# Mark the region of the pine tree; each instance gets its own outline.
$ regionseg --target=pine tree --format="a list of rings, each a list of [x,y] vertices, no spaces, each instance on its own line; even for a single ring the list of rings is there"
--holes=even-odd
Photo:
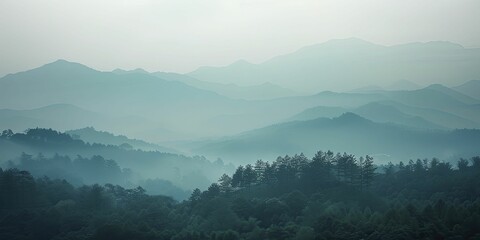
[[[264,182],[264,177],[265,179],[264,173],[265,175],[266,162],[265,162],[261,160],[257,160],[256,164],[255,162],[254,170],[256,174],[257,178],[257,182],[255,183],[260,183]]]
[[[263,175],[262,183],[271,184],[275,183],[277,179],[276,180],[275,174],[276,176],[276,164],[274,163],[270,165],[267,161],[265,164],[265,167]]]
[[[365,158],[365,159],[361,165],[361,183],[360,183],[362,188],[364,187],[368,188],[373,180],[375,173],[376,168],[373,163],[373,158],[367,155]]]
[[[232,178],[226,174],[223,174],[218,181],[219,183],[220,188],[221,192],[230,192],[231,190]]]
[[[243,172],[243,182],[245,186],[249,186],[254,185],[257,181],[257,176],[255,171],[252,166],[253,165],[247,164]]]
[[[355,185],[358,178],[359,168],[357,164],[357,160],[354,155],[347,155],[346,162],[345,175],[346,181],[348,180],[351,185]]]
[[[243,182],[243,174],[244,170],[243,166],[239,166],[236,170],[234,174],[232,176],[232,181],[231,183],[232,187],[242,187],[244,185]]]
[[[468,169],[469,163],[466,159],[462,158],[459,158],[461,159],[457,162],[457,166],[460,171],[464,171],[464,170]]]

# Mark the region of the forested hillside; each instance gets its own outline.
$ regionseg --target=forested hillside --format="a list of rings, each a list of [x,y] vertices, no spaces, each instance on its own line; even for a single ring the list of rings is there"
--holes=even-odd
[[[46,178],[34,178],[29,172],[12,169],[0,170],[0,239],[206,239],[462,239],[476,239],[480,237],[480,189],[478,185],[480,178],[480,157],[474,157],[469,160],[460,159],[455,166],[437,159],[402,162],[396,165],[376,166],[372,164],[372,158],[320,151],[311,160],[302,155],[279,157],[273,162],[258,161],[238,168],[232,176],[223,175],[205,191],[195,190],[187,201],[177,202],[167,197],[146,195],[141,187],[128,189],[109,184],[74,187],[66,181]]]
[[[188,157],[183,155],[154,151],[144,151],[120,146],[95,143],[90,144],[78,139],[73,139],[70,135],[50,129],[28,129],[25,133],[17,133],[7,130],[0,134],[0,167],[17,167],[22,170],[29,170],[36,176],[42,176],[57,177],[68,180],[75,184],[112,183],[127,187],[133,184],[140,184],[144,186],[149,186],[150,193],[160,193],[165,194],[170,193],[170,189],[180,189],[184,191],[189,191],[195,188],[206,188],[221,172],[232,171],[233,166],[225,164],[220,160],[214,162],[200,156]],[[182,199],[183,194],[178,195],[169,195]]]

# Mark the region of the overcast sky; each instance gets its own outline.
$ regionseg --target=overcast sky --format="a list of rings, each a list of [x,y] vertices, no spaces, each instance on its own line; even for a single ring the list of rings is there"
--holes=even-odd
[[[417,41],[445,40],[459,43],[467,47],[480,47],[480,0],[155,0],[1,0],[0,5],[0,75],[29,69],[59,59],[64,59],[82,63],[101,70],[144,68],[150,71],[188,72],[205,65],[221,66],[242,59],[256,63],[264,61],[274,56],[291,52],[301,47],[333,39],[355,37],[383,45],[389,45]]]

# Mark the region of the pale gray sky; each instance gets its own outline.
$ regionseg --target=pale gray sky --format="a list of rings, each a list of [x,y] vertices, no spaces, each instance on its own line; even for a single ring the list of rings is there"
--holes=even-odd
[[[8,0],[0,0],[0,75],[25,70],[59,59],[79,62],[101,70],[111,70],[115,68],[133,69],[139,67],[152,71],[164,71],[187,72],[206,65],[226,65],[239,59],[244,59],[255,63],[264,61],[274,56],[291,52],[301,47],[337,38],[358,37],[375,43],[390,45],[415,41],[445,40],[459,43],[467,47],[480,47],[480,0],[155,0]]]

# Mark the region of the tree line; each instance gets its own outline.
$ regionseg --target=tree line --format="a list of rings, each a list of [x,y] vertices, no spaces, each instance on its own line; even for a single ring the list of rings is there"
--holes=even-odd
[[[271,163],[262,161],[238,167],[231,176],[224,174],[205,191],[195,189],[188,200],[178,202],[168,197],[147,195],[142,187],[127,189],[112,184],[75,187],[64,180],[35,178],[28,172],[15,169],[0,170],[0,239],[212,239],[216,240],[237,239],[478,239],[480,235],[480,157],[459,160],[455,165],[435,159],[415,160],[382,166],[375,166],[371,157],[358,158],[349,154],[336,154],[328,152],[319,152],[310,160],[302,154],[280,157]]]
[[[320,151],[310,160],[303,154],[291,156],[279,157],[271,164],[262,160],[257,160],[254,165],[239,166],[231,177],[225,174],[219,179],[218,185],[222,191],[231,191],[239,188],[262,184],[292,184],[296,182],[301,182],[307,186],[316,187],[326,184],[330,184],[334,181],[347,184],[361,188],[368,188],[373,180],[376,168],[373,163],[373,158],[369,156],[357,158],[351,154],[335,154],[330,151],[324,152]]]

